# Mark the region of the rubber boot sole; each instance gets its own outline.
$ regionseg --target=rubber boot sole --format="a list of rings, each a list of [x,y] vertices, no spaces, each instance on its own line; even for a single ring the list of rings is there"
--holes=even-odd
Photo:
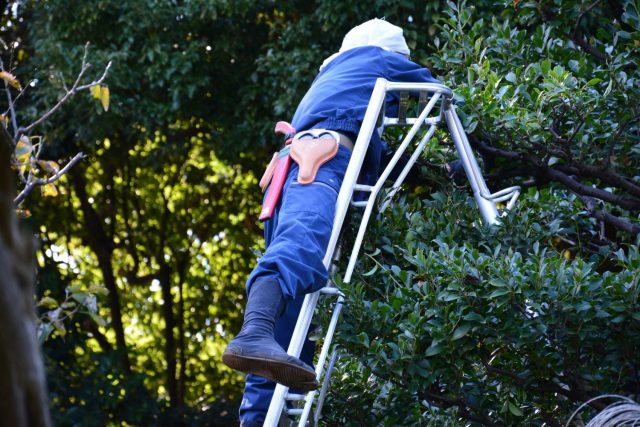
[[[244,356],[228,352],[224,352],[222,358],[224,364],[233,369],[248,373],[254,374],[284,385],[288,387],[306,392],[312,391],[318,388],[318,382],[315,376],[315,372],[311,372],[297,365],[283,361],[254,357]]]

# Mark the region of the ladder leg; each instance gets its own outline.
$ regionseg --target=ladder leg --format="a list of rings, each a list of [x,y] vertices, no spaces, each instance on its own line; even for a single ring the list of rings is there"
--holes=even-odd
[[[333,370],[338,356],[337,349],[334,347],[325,375],[320,393],[318,398],[317,405],[314,417],[314,425],[317,425],[320,418],[323,405],[325,400]]]
[[[456,113],[453,104],[449,104],[444,112],[445,119],[451,135],[467,176],[470,182],[473,192],[484,222],[488,225],[492,225],[498,223],[498,212],[495,204],[491,201],[486,199],[482,194],[489,194],[489,191],[483,178],[480,169],[471,149],[464,129]]]

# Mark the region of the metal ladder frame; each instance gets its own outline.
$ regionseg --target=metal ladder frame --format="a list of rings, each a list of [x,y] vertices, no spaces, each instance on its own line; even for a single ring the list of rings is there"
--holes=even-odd
[[[429,126],[407,163],[395,181],[380,208],[384,211],[440,124],[446,123],[471,186],[483,220],[485,224],[497,224],[500,216],[496,203],[506,202],[505,213],[513,207],[520,193],[520,187],[510,187],[490,194],[455,109],[452,90],[442,84],[428,83],[398,83],[379,78],[376,82],[336,203],[336,211],[331,236],[323,261],[327,271],[331,269],[332,262],[337,254],[338,240],[349,205],[365,209],[343,278],[343,283],[350,283],[357,258],[376,199],[390,174],[411,142],[424,126]],[[381,126],[412,126],[374,186],[356,183],[362,164],[378,119],[384,106],[387,92],[417,92],[431,98],[426,105],[420,105],[421,110],[417,118],[383,118]],[[316,365],[316,377],[322,381],[312,425],[318,422],[337,355],[334,347],[325,373],[325,366],[344,300],[343,296],[329,278],[326,286],[317,292],[306,295],[288,349],[287,353],[299,358],[320,294],[334,295],[337,299]],[[288,388],[277,383],[264,423],[265,427],[276,427],[282,414],[299,416],[298,426],[306,426],[318,391],[314,390],[305,395],[288,393]],[[352,201],[353,191],[370,192],[367,201]],[[303,408],[287,409],[284,403],[288,401],[305,401]],[[439,101],[440,106],[436,115],[430,116]],[[407,114],[401,108],[401,115]]]

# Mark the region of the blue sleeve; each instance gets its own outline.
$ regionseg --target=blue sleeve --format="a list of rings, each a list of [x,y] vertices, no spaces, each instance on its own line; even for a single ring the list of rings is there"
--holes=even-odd
[[[409,60],[402,55],[388,52],[381,53],[385,59],[386,67],[386,77],[388,81],[405,82],[436,83],[441,83],[432,76],[429,70]]]

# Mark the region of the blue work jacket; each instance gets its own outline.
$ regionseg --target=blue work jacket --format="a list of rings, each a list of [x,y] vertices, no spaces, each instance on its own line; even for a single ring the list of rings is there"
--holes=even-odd
[[[349,50],[336,57],[317,75],[310,88],[300,103],[292,120],[292,125],[299,131],[317,128],[323,128],[338,131],[346,134],[355,142],[364,118],[377,78],[383,78],[393,82],[426,82],[439,83],[431,74],[429,70],[409,60],[403,55],[390,52],[376,46],[366,46]],[[382,153],[386,149],[377,132],[374,132],[363,165],[363,181],[371,185],[378,177]],[[398,101],[399,97],[398,93],[389,93],[385,102],[386,116],[393,116],[397,114]]]

